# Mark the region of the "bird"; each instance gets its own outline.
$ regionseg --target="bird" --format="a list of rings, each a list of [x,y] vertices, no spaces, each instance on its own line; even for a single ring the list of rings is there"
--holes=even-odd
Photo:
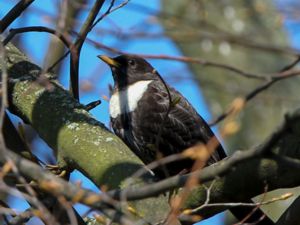
[[[179,92],[164,82],[158,72],[144,59],[140,57],[129,55],[122,55],[112,58],[102,55],[98,57],[111,67],[114,83],[113,89],[109,104],[109,108],[111,124],[114,131],[143,162],[147,164],[157,160],[158,156],[164,157],[180,153],[189,148],[197,144],[201,143],[205,144],[215,136],[208,125],[184,96]],[[185,171],[189,172],[193,165],[193,160],[189,159],[185,159],[178,162],[169,163],[164,166],[154,170],[157,177],[162,178],[178,174]],[[219,143],[218,146],[207,162],[208,166],[226,157],[225,151]],[[176,100],[176,103],[170,106],[170,102],[174,103]]]
[[[197,112],[188,100],[179,92],[164,81],[156,69],[144,59],[138,56],[123,54],[113,58],[103,55],[97,56],[111,68],[114,84],[111,97],[109,103],[109,109],[111,125],[116,135],[121,138],[130,149],[146,164],[154,162],[158,156],[165,157],[175,154],[181,153],[187,149],[200,143],[206,144],[213,138],[218,141],[215,135],[206,122]],[[179,161],[172,162],[157,168],[154,171],[155,175],[160,179],[179,174],[183,172],[190,172],[194,164],[194,160],[187,158]],[[206,167],[225,158],[226,154],[220,142],[218,142],[215,149],[206,163]],[[275,224],[267,217],[259,221],[264,214],[259,208],[246,222],[259,222],[255,224]],[[241,207],[235,207],[230,210],[239,220],[243,219],[252,211]]]

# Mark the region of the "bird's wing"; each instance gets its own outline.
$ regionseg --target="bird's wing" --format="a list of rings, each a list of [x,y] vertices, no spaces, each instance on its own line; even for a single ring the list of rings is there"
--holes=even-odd
[[[207,143],[214,135],[210,128],[186,99],[178,92],[174,88],[168,87],[174,102],[166,118],[169,105],[169,100],[166,88],[157,80],[149,85],[146,95],[139,101],[137,110],[131,114],[132,134],[135,142],[140,144],[140,149],[145,151],[143,146],[147,146],[151,149],[149,143],[155,147],[156,139],[159,138],[159,151],[163,153],[163,155],[168,155],[181,152],[186,149],[200,142]],[[220,146],[212,156],[209,163],[210,164],[219,160],[225,157],[225,153],[221,146]],[[160,133],[159,137],[156,136]]]

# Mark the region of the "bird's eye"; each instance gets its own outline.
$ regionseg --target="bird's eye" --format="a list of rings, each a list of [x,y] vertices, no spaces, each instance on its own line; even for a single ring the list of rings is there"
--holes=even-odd
[[[134,60],[129,60],[128,62],[130,66],[135,66],[135,64],[136,64]]]

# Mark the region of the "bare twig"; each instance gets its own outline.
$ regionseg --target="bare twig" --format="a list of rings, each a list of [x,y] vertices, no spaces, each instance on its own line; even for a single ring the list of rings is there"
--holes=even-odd
[[[77,43],[81,43],[81,46],[79,45],[80,49],[84,41],[85,41],[88,33],[89,32],[105,17],[111,13],[122,7],[126,5],[131,0],[127,0],[117,6],[113,8],[113,7],[115,0],[112,0],[106,12],[99,17],[90,27],[86,26],[86,29],[83,30],[86,32],[81,32],[85,35],[83,37],[80,31],[79,33],[74,32],[77,36],[77,41],[76,39],[75,44]],[[71,83],[70,87],[74,86],[74,88],[78,90],[79,87],[75,87],[78,86],[78,78],[76,79],[76,70],[78,74],[78,70],[75,65],[73,69],[72,68],[72,63],[71,65],[71,69],[70,71],[74,71],[75,75],[72,79],[72,75],[71,78],[70,79]],[[57,60],[53,65],[49,67],[50,70],[55,67],[58,63],[68,56],[68,54],[71,52],[67,51],[64,55]],[[73,62],[74,60],[74,64],[78,63],[79,59],[73,58],[75,59],[71,60]],[[74,73],[72,72],[71,72],[71,74]],[[71,84],[74,83],[73,85]]]
[[[115,8],[113,8],[113,6],[115,2],[115,0],[111,0],[111,2],[109,6],[107,11],[95,21],[97,15],[102,7],[104,0],[97,0],[90,11],[88,16],[81,29],[78,34],[76,41],[74,43],[76,49],[78,54],[76,57],[72,56],[70,58],[70,89],[72,94],[75,99],[79,100],[79,67],[79,62],[81,49],[84,42],[88,34],[93,28],[98,23],[106,16],[112,12],[126,5],[129,1],[125,1]]]
[[[258,209],[259,211],[260,204],[265,198],[268,191],[268,185],[266,184],[264,188],[264,190],[263,194],[261,198],[261,202],[257,203],[259,204],[255,206],[242,220],[235,224],[233,225],[242,225],[250,218],[251,218],[252,214],[253,216]],[[259,219],[258,220],[254,222],[258,222],[263,220],[266,216],[263,212]]]
[[[93,24],[91,28],[91,29],[95,27],[103,18],[122,7],[128,4],[130,0],[127,0],[117,6],[113,8],[114,4],[115,4],[115,0],[111,0],[110,6],[108,7],[107,11],[98,18]]]
[[[181,160],[185,158],[187,158],[187,156],[185,156],[181,153],[176,153],[178,154],[173,154],[156,160],[146,165],[146,169],[143,167],[138,170],[130,177],[134,178],[132,179],[140,177],[149,172],[148,170],[152,170],[162,165]]]
[[[251,40],[246,37],[242,36],[237,36],[229,33],[225,34],[219,32],[209,33],[205,30],[202,32],[198,30],[194,30],[186,33],[181,33],[175,32],[173,35],[171,31],[168,34],[173,40],[182,43],[196,41],[207,38],[207,39],[214,40],[217,42],[225,41],[229,43],[251,49],[273,53],[292,56],[299,56],[300,52],[296,49],[289,47],[285,46],[281,46],[271,45],[267,43],[261,43]],[[101,29],[101,34],[112,35],[117,36],[119,40],[125,40],[146,39],[151,39],[165,38],[166,33],[162,32],[153,33],[155,32],[143,32],[138,31],[134,32],[121,32],[109,29]],[[180,20],[177,21],[180,22]],[[196,25],[199,26],[199,24]]]
[[[59,196],[58,199],[58,200],[62,206],[63,206],[66,211],[69,218],[70,224],[74,225],[78,225],[78,223],[76,217],[76,216],[72,207],[72,204],[66,200],[67,199],[63,196]]]
[[[262,201],[257,203],[245,203],[241,202],[237,203],[208,203],[208,201],[207,201],[202,205],[194,209],[183,210],[185,211],[180,215],[180,218],[186,221],[186,220],[193,221],[195,222],[193,218],[194,217],[189,214],[196,214],[201,210],[205,208],[224,207],[228,208],[239,207],[250,207],[250,208],[254,207],[252,211],[253,214],[260,206],[265,205],[271,204],[275,202],[282,201],[284,201],[293,196],[293,194],[291,193],[287,193],[277,197],[276,197],[266,201]],[[246,224],[245,221],[246,221],[248,217],[244,219],[244,220],[234,224],[235,225],[239,225]],[[256,224],[258,222],[263,220],[266,215],[262,215],[258,220],[252,224]],[[251,217],[251,213],[247,216]]]
[[[179,56],[160,55],[138,54],[130,53],[119,50],[105,45],[93,40],[89,39],[87,39],[87,41],[96,47],[99,48],[118,54],[125,54],[139,56],[145,58],[170,60],[184,62],[193,63],[201,65],[206,66],[214,67],[228,70],[244,77],[249,78],[263,80],[268,80],[268,75],[266,74],[260,74],[262,75],[246,72],[244,71],[235,67],[229,65],[216,62],[210,61],[204,59],[191,57]]]
[[[55,23],[55,28],[57,32],[61,33],[65,32],[68,28],[67,26],[71,26],[71,24],[75,24],[73,22],[73,17],[75,17],[76,13],[73,16],[73,12],[77,12],[77,11],[72,3],[68,0],[64,0],[59,3],[58,8],[59,6],[59,11],[56,17],[57,17]],[[56,38],[50,37],[50,42],[48,46],[47,53],[44,58],[43,67],[43,68],[47,68],[55,61],[57,57],[63,55],[65,48],[62,44],[58,42]],[[54,72],[58,73],[58,69]]]
[[[16,215],[9,221],[9,225],[20,225],[25,223],[29,221],[28,220],[32,218],[33,217],[32,208],[28,208],[30,209],[27,209],[23,212]]]
[[[0,56],[1,74],[1,89],[0,87],[1,92],[0,107],[1,107],[0,112],[0,133],[1,138],[0,143],[4,145],[4,139],[2,133],[2,131],[4,123],[5,111],[8,106],[8,93],[7,95],[8,76],[6,67],[5,62],[5,51],[4,47],[2,43],[0,43]],[[0,148],[2,147],[1,145]]]
[[[72,44],[66,34],[60,33],[55,30],[54,29],[42,26],[28,26],[30,27],[26,27],[10,29],[9,35],[4,39],[3,44],[5,45],[17,34],[28,32],[46,32],[54,35],[60,39],[69,49],[72,49]]]
[[[60,58],[56,60],[47,70],[48,73],[50,71],[55,67],[63,60],[70,54],[70,51],[65,52],[61,57],[58,57]]]
[[[6,28],[17,18],[21,15],[21,13],[35,0],[21,0],[4,16],[2,20],[0,20],[0,33],[3,33]]]
[[[19,156],[14,153],[7,150],[6,152],[7,157],[11,159],[12,161],[17,163],[18,169],[20,173],[36,181],[39,188],[55,196],[63,195],[67,199],[73,202],[80,202],[87,205],[99,210],[105,215],[106,215],[114,221],[119,222],[123,224],[130,224],[134,223],[128,218],[128,216],[119,210],[117,202],[104,193],[100,194],[81,188],[73,184],[69,183],[58,177],[44,170],[37,165]],[[20,195],[20,193],[14,189],[7,187],[4,183],[0,183],[0,190],[7,191],[11,194]],[[32,196],[23,193],[22,196],[27,200],[31,201],[36,202]],[[2,163],[6,162],[6,158],[0,155],[0,162]]]
[[[203,205],[200,206],[194,209],[184,211],[183,213],[186,214],[196,213],[200,210],[204,208],[211,207],[224,207],[222,206],[229,207],[236,207],[240,206],[247,207],[255,207],[263,205],[267,205],[278,201],[282,201],[287,199],[293,196],[293,194],[291,193],[286,193],[278,197],[275,197],[269,200],[257,202],[258,203],[244,203],[240,202],[236,203],[237,202],[231,203],[209,203],[211,190],[213,186],[215,179],[211,184],[209,188],[205,189],[207,190],[207,198]],[[265,194],[267,192],[266,190]]]
[[[274,84],[279,81],[297,76],[299,76],[300,75],[300,71],[298,70],[287,70],[289,71],[284,71],[273,75],[269,77],[271,79],[270,80],[259,86],[250,92],[242,98],[244,103],[244,105],[252,99],[257,95],[270,87]],[[226,117],[230,115],[234,110],[231,106],[228,110],[219,116],[208,125],[213,126],[215,125],[226,118]]]
[[[300,56],[297,56],[296,60],[295,60],[290,64],[282,68],[280,71],[281,72],[287,71],[291,69],[297,65],[300,61]]]
[[[78,54],[77,52],[77,48],[75,48],[73,44],[69,38],[65,33],[61,33],[54,29],[42,26],[29,26],[31,27],[26,27],[11,29],[9,35],[4,39],[3,44],[5,45],[9,43],[15,35],[26,32],[46,32],[54,35],[62,41],[62,43],[70,50],[61,58],[63,58],[69,54],[70,52],[71,56],[71,57],[76,58]],[[56,66],[56,62],[55,64],[50,67],[51,68],[46,69],[48,72],[52,68]],[[60,61],[61,60],[57,61],[60,62]]]
[[[72,94],[75,99],[79,100],[79,62],[81,49],[84,42],[89,32],[90,31],[96,17],[102,7],[104,0],[96,0],[93,6],[88,15],[88,16],[80,30],[79,33],[78,37],[74,43],[75,48],[77,53],[77,55],[71,55],[70,60],[70,90]]]
[[[59,225],[59,224],[53,217],[44,205],[40,203],[41,202],[37,200],[35,196],[31,196],[30,194],[22,193],[15,189],[6,185],[3,181],[0,181],[0,192],[15,196],[17,197],[26,199],[26,200],[40,211],[40,217],[46,224],[51,225]]]

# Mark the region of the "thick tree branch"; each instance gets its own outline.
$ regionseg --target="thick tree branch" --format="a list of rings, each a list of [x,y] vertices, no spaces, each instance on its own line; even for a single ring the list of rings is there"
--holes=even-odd
[[[37,66],[29,62],[27,58],[12,45],[8,44],[6,48],[7,57],[6,66],[8,70],[9,82],[10,110],[17,114],[25,121],[31,124],[47,144],[54,149],[60,166],[79,170],[94,182],[98,187],[105,186],[110,189],[113,188],[118,188],[125,185],[125,179],[131,176],[135,171],[144,166],[141,162],[124,143],[104,127],[104,125],[97,121],[86,111],[84,106],[79,104],[69,93],[53,80],[51,74],[47,73],[41,75],[41,69]],[[161,196],[160,198],[138,201],[133,204],[141,214],[147,215],[145,219],[161,220],[168,211],[167,196]],[[46,77],[48,78],[47,82],[39,82]],[[153,177],[146,174],[150,179]]]
[[[89,113],[85,111],[84,106],[75,101],[71,96],[54,81],[48,81],[48,83],[40,83],[38,79],[46,79],[40,77],[40,68],[28,61],[16,48],[9,44],[6,48],[8,60],[7,61],[7,68],[9,75],[9,82],[11,110],[16,113],[24,120],[30,123],[47,143],[56,151],[60,164],[73,168],[81,169],[90,178],[98,185],[102,185],[106,184],[110,187],[118,187],[124,178],[130,176],[135,169],[140,167],[141,163],[129,149],[114,135],[105,128],[104,125],[94,119]],[[113,176],[119,170],[121,176]],[[44,74],[50,79],[52,79],[50,74]]]

